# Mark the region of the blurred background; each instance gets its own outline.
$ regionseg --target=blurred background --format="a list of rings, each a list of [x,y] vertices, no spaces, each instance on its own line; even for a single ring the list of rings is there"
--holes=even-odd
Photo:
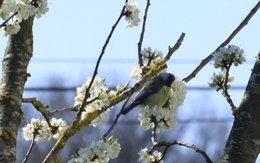
[[[73,106],[76,90],[93,72],[95,64],[108,33],[120,13],[124,0],[110,1],[87,1],[81,0],[70,2],[56,0],[49,2],[49,12],[40,19],[36,19],[34,25],[34,55],[28,69],[31,76],[27,82],[24,97],[36,97],[53,110]],[[186,0],[180,1],[166,0],[162,1],[151,1],[143,46],[158,50],[166,54],[169,46],[173,46],[182,32],[187,34],[180,49],[174,54],[169,62],[168,71],[181,78],[185,77],[207,56],[216,49],[239,24],[250,11],[258,1],[254,0],[228,0],[209,1],[205,0],[191,1]],[[221,93],[207,87],[213,72],[219,72],[209,63],[198,75],[187,84],[188,92],[184,103],[177,111],[177,124],[173,131],[158,134],[159,140],[178,140],[195,145],[206,152],[216,163],[219,159],[232,125],[233,119],[230,108]],[[130,28],[126,28],[126,21],[122,19],[110,42],[100,66],[98,76],[106,79],[106,83],[110,88],[119,85],[123,85],[130,80],[129,74],[137,62],[137,43],[139,39],[141,26]],[[231,72],[235,79],[230,93],[236,106],[239,106],[254,63],[255,57],[259,51],[260,33],[260,14],[256,13],[247,26],[232,40],[231,44],[237,45],[244,49],[247,61],[239,67],[232,67]],[[119,158],[111,161],[117,163],[126,162],[133,163],[138,162],[138,152],[141,148],[150,147],[151,130],[145,131],[139,127],[138,117],[139,109],[135,109],[125,116],[121,117],[112,134],[119,139],[122,149]],[[87,127],[70,140],[60,154],[64,162],[70,158],[76,148],[85,147],[93,140],[98,140],[110,126],[121,106],[121,103],[111,110],[107,122],[98,128]],[[165,162],[204,163],[205,159],[193,150],[178,146],[173,146],[166,157]],[[36,145],[29,160],[33,163],[42,160],[55,142],[51,141],[45,141]],[[20,131],[18,137],[17,154],[19,163],[23,159],[30,143],[23,140]],[[23,104],[25,119],[21,127],[33,117],[42,117],[30,104]],[[3,35],[0,39],[0,49],[3,56],[7,40]],[[140,19],[144,11],[146,1],[137,0],[141,11]],[[61,116],[70,122],[75,113],[66,113]],[[132,80],[131,85],[136,81]]]

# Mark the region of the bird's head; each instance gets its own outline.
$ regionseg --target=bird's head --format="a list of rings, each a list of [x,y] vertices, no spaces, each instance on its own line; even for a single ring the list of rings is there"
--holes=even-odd
[[[175,78],[175,76],[173,74],[169,73],[163,73],[159,75],[159,77],[164,85],[166,85],[170,87],[173,82],[174,82]]]

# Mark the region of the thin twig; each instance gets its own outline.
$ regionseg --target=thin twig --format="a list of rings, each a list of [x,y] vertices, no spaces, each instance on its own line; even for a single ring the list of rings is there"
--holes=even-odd
[[[152,135],[151,140],[153,145],[155,145],[157,143],[156,138],[157,134],[156,136],[157,124],[158,124],[156,120],[156,117],[152,116],[151,118],[154,124],[154,127],[152,131]]]
[[[144,66],[143,65],[141,50],[142,50],[142,45],[144,37],[146,22],[149,8],[150,4],[150,0],[147,0],[147,2],[144,15],[143,20],[142,30],[141,32],[139,41],[137,45],[138,45],[138,58],[140,67]]]
[[[66,113],[64,112],[74,111],[78,111],[78,109],[80,105],[76,105],[76,106],[69,107],[58,110],[54,110],[54,111],[48,113],[48,116],[51,116]]]
[[[168,151],[171,146],[169,145],[165,146],[165,147],[163,151],[161,159],[160,158],[159,162],[163,160],[166,155]]]
[[[26,163],[28,160],[30,153],[31,155],[32,148],[33,148],[35,144],[35,140],[36,134],[33,134],[33,139],[27,152],[23,161],[22,162],[22,163]]]
[[[114,127],[117,123],[119,119],[122,114],[122,110],[124,109],[130,98],[130,96],[124,103],[119,113],[117,114],[115,119],[110,127],[107,131],[103,136],[103,137],[107,137],[110,132],[114,129]]]
[[[47,122],[49,126],[50,128],[51,126],[49,119],[49,111],[46,109],[50,107],[48,105],[44,105],[40,100],[38,100],[34,97],[32,98],[24,98],[23,97],[22,102],[27,103],[31,103],[34,107],[36,110],[40,112]]]
[[[168,52],[165,58],[168,60],[170,59],[172,55],[181,45],[184,39],[185,35],[185,33],[182,33],[177,41],[173,47],[168,46],[170,47],[168,47]]]
[[[124,15],[126,6],[124,5],[118,18],[112,28],[103,46],[100,54],[98,59],[93,73],[92,78],[87,89],[86,90],[83,101],[80,107],[79,106],[79,111],[78,111],[76,116],[71,124],[71,125],[65,132],[67,131],[68,132],[65,138],[63,135],[56,143],[43,161],[43,163],[46,162],[50,162],[50,161],[56,154],[58,152],[63,148],[65,143],[69,138],[75,134],[75,133],[72,132],[71,129],[80,129],[84,126],[82,123],[82,126],[78,126],[80,122],[80,118],[82,113],[83,112],[85,107],[87,104],[87,99],[88,99],[90,95],[89,92],[94,82],[96,75],[97,75],[99,66],[102,58],[105,52],[107,46],[118,24]],[[128,1],[129,0],[125,0],[125,5]],[[62,134],[65,135],[65,134],[66,133]],[[104,110],[106,109],[101,109]]]
[[[2,6],[4,0],[0,0],[0,10]]]
[[[6,27],[6,23],[16,15],[18,14],[18,11],[17,11],[14,13],[7,19],[1,24],[0,23],[0,28],[4,27],[5,25]]]
[[[145,83],[149,80],[159,72],[166,68],[165,62],[169,59],[165,58],[164,59],[156,64],[148,73],[143,76],[142,80],[141,80],[135,84],[132,88],[130,88],[123,92],[119,95],[112,99],[110,99],[110,105],[101,109],[102,110],[96,110],[92,112],[89,112],[84,119],[79,121],[78,116],[80,115],[84,108],[82,110],[82,108],[85,104],[80,105],[80,110],[75,118],[67,130],[65,130],[64,134],[60,137],[54,146],[43,161],[43,163],[49,162],[64,146],[70,137],[72,137],[76,132],[80,130],[87,125],[91,123],[93,119],[94,119],[101,114],[106,111],[109,107],[113,106],[126,99],[137,91],[141,89]],[[92,79],[92,83],[93,82],[99,63],[97,63]],[[86,101],[88,93],[86,95],[83,102]],[[125,6],[124,5],[122,12],[124,12],[125,8]],[[114,30],[115,26],[112,26],[112,31]],[[89,86],[86,92],[91,88]],[[110,38],[112,34],[111,35],[111,31],[109,37]],[[106,42],[110,40],[108,38]],[[99,56],[99,62],[101,58]],[[121,15],[118,17],[121,18]],[[102,54],[101,57],[104,53],[100,53]],[[115,25],[119,23],[117,21],[117,23]],[[107,43],[104,44],[107,45]],[[103,48],[104,49],[105,45]]]
[[[206,160],[206,162],[210,163],[214,163],[213,162],[206,153],[206,152],[200,149],[194,145],[181,142],[177,142],[175,143],[181,146],[184,146],[188,148],[194,149],[194,150],[202,155]]]
[[[239,25],[228,37],[225,41],[220,44],[209,56],[202,60],[202,61],[195,69],[195,70],[185,78],[184,77],[183,81],[188,82],[197,75],[200,70],[207,64],[212,60],[213,56],[213,54],[219,50],[222,47],[226,46],[240,31],[243,27],[247,25],[250,20],[254,15],[256,13],[260,6],[260,0],[250,12]]]
[[[92,121],[94,119],[105,111],[112,106],[113,106],[126,99],[137,91],[141,89],[146,82],[151,79],[154,75],[159,74],[157,73],[163,70],[161,69],[165,69],[165,66],[163,61],[162,64],[158,64],[156,69],[151,70],[151,72],[147,73],[143,78],[132,87],[130,88],[118,95],[114,98],[110,100],[110,105],[101,109],[102,110],[96,110],[92,112],[89,112],[83,120],[79,121],[74,120],[67,130],[64,131],[64,133],[58,140],[54,146],[43,161],[43,163],[49,162],[64,146],[70,137],[71,137],[77,132],[83,128],[87,125],[89,125]]]
[[[194,145],[190,144],[177,141],[171,142],[166,142],[162,141],[164,142],[159,142],[154,146],[152,147],[150,151],[151,151],[155,150],[155,148],[163,147],[164,146],[165,148],[163,152],[163,157],[165,156],[169,148],[170,147],[174,145],[178,145],[187,147],[188,148],[194,149],[194,150],[202,155],[205,159],[207,163],[213,163],[213,162],[206,153],[206,152],[200,149]]]
[[[226,74],[225,73],[225,78],[222,88],[222,95],[224,96],[231,107],[232,112],[234,115],[237,110],[237,108],[234,104],[231,98],[231,97],[228,92],[228,84],[227,86],[229,76],[229,72],[232,65],[232,62],[228,64],[225,64]]]
[[[98,59],[93,73],[92,78],[89,84],[89,85],[86,90],[82,104],[80,107],[75,119],[75,120],[79,120],[80,117],[86,105],[86,101],[89,97],[90,96],[89,92],[91,87],[94,82],[96,75],[97,75],[99,66],[102,58],[105,52],[107,46],[114,32],[114,31],[116,28],[121,19],[124,15],[126,6],[124,5],[119,16],[114,25],[113,25],[111,30],[103,46],[100,54]],[[125,2],[125,4],[129,1],[127,0]]]

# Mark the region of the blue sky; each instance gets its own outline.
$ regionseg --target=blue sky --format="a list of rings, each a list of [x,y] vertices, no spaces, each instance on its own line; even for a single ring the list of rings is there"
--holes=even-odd
[[[78,86],[83,83],[87,76],[92,75],[96,60],[100,52],[109,31],[120,13],[124,0],[116,0],[112,1],[98,0],[93,1],[79,0],[72,3],[60,0],[49,1],[49,12],[40,19],[36,19],[34,25],[34,55],[28,70],[33,76],[27,82],[26,87],[50,86],[49,79],[52,77],[62,76],[63,86]],[[190,1],[186,0],[180,1],[167,0],[159,1],[151,0],[151,4],[148,17],[146,31],[143,44],[143,47],[149,47],[162,51],[165,55],[169,46],[173,46],[182,32],[187,34],[180,49],[175,53],[171,59],[168,70],[181,78],[186,77],[199,63],[204,58],[214,51],[240,23],[258,1],[256,0],[218,0],[210,1],[206,0]],[[141,26],[130,28],[126,28],[126,20],[121,21],[112,38],[100,67],[98,76],[105,78],[108,84],[112,85],[119,84],[123,84],[129,80],[129,75],[133,67],[137,61],[137,43],[139,39]],[[258,11],[249,23],[231,42],[231,44],[237,45],[244,49],[247,62],[239,67],[233,67],[231,73],[236,77],[233,85],[240,86],[246,86],[255,57],[259,51],[260,33],[260,14]],[[197,77],[189,82],[187,86],[206,86],[213,72],[217,72],[210,63],[199,73]],[[227,105],[219,93],[212,92],[211,94],[217,101],[220,100],[219,106],[224,109],[219,109],[217,115],[224,115],[228,112],[231,118],[230,111],[224,111]],[[231,91],[235,104],[239,105],[244,91]],[[7,39],[4,36],[0,36],[0,50],[3,55]],[[142,0],[137,0],[142,16],[146,1]],[[186,114],[186,112],[180,114]]]
[[[65,85],[77,85],[83,82],[87,76],[92,74],[95,61],[99,54],[102,46],[107,35],[120,12],[123,1],[88,1],[80,0],[75,3],[64,3],[64,0],[49,1],[49,12],[40,19],[35,21],[34,28],[34,57],[28,71],[32,74],[32,78],[28,81],[28,85],[38,86],[39,81],[46,81],[46,75],[65,75],[65,78],[70,78]],[[182,46],[172,57],[170,66],[168,70],[181,78],[186,76],[197,66],[199,62],[213,51],[234,29],[257,2],[256,0],[242,1],[244,0],[214,1],[210,2],[206,0],[192,1],[180,1],[164,0],[163,2],[159,1],[151,1],[143,47],[149,46],[162,52],[167,54],[167,48],[175,43],[181,32],[185,32],[186,36]],[[109,72],[113,72],[122,82],[127,81],[131,70],[137,60],[137,44],[141,27],[127,28],[124,19],[116,30],[108,47],[99,71],[99,75],[106,78],[113,77]],[[235,38],[231,43],[239,46],[245,50],[245,54],[248,60],[252,62],[259,50],[259,44],[260,24],[259,19],[260,15],[258,12],[248,24]],[[234,85],[245,85],[249,76],[249,71],[252,65],[245,64],[240,67],[233,69],[232,73],[236,78]],[[213,71],[212,65],[208,65],[198,76],[189,83],[189,85],[206,85]],[[7,38],[1,37],[1,44],[0,49],[3,54]],[[138,1],[142,15],[145,7],[145,1]],[[87,63],[83,63],[84,59],[91,59],[92,64]],[[181,64],[183,60],[193,64]],[[117,68],[124,66],[123,72]],[[107,59],[116,59],[116,61],[112,62]],[[33,79],[37,77],[37,82]],[[111,82],[109,78],[107,82]]]

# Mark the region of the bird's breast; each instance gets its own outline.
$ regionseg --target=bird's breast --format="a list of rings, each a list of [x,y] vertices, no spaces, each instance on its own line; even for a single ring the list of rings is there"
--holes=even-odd
[[[169,97],[170,87],[166,86],[163,86],[159,91],[151,95],[145,99],[143,103],[144,105],[155,106],[155,105],[159,106],[163,106],[167,101]]]

